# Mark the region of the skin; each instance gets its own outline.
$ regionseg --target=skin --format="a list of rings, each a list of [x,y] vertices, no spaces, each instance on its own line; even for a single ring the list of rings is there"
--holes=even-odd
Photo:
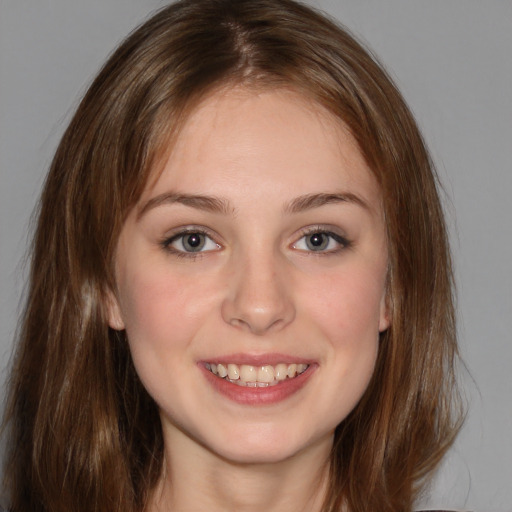
[[[116,256],[117,290],[110,309],[110,327],[126,330],[134,363],[141,380],[160,408],[166,455],[163,477],[150,505],[150,511],[312,511],[321,509],[334,430],[363,396],[374,369],[380,333],[389,327],[386,299],[387,248],[380,191],[352,136],[342,123],[306,98],[287,90],[257,92],[238,88],[216,92],[203,100],[189,116],[162,171],[143,194],[138,206],[129,214],[120,236]],[[305,385],[277,403],[241,404],[218,392],[205,375],[204,362],[228,359],[231,354],[250,356],[276,353],[308,360],[311,367]],[[204,230],[209,234],[202,252],[186,253],[179,237],[184,228]],[[327,248],[316,252],[307,245],[312,233],[330,232]],[[185,194],[215,197],[215,201],[177,200]],[[320,193],[315,201],[296,200]]]

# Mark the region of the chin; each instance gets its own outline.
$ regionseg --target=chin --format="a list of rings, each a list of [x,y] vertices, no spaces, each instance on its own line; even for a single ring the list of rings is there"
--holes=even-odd
[[[213,452],[223,459],[232,463],[248,465],[257,464],[276,464],[297,457],[303,456],[309,451],[320,449],[323,445],[326,449],[326,453],[330,452],[334,435],[334,431],[318,438],[305,437],[301,440],[291,436],[289,431],[282,433],[271,432],[267,429],[254,430],[248,436],[247,433],[234,435],[229,437],[230,441],[216,447],[210,446]]]
[[[284,450],[281,448],[265,446],[264,448],[260,449],[252,448],[254,449],[245,451],[239,450],[225,450],[221,453],[217,453],[217,455],[229,462],[242,465],[275,464],[288,460],[296,454],[296,450]]]

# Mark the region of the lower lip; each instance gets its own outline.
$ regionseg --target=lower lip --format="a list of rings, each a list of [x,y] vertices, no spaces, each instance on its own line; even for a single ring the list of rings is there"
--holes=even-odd
[[[247,387],[234,384],[225,379],[216,376],[202,365],[200,366],[207,379],[216,391],[235,402],[246,405],[268,405],[277,403],[285,400],[299,391],[307,382],[314,372],[316,365],[312,364],[301,374],[293,378],[284,380],[273,386],[261,387]]]

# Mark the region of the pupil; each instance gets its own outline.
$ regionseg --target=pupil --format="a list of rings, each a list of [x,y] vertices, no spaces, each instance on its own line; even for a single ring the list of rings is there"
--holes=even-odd
[[[324,235],[322,234],[315,234],[311,236],[311,242],[313,246],[320,246],[323,244],[324,240]]]
[[[204,236],[199,233],[194,233],[187,236],[184,240],[184,245],[186,249],[192,252],[200,250],[204,244]]]
[[[315,233],[311,235],[305,240],[310,250],[318,251],[324,249],[328,246],[329,237],[322,233]]]

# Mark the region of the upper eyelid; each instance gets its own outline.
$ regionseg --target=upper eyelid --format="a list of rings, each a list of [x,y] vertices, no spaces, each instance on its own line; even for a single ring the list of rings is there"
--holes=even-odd
[[[309,234],[320,233],[330,234],[335,235],[348,241],[348,237],[344,231],[338,227],[330,225],[311,225],[300,229],[298,232],[298,236],[297,240],[300,238]]]
[[[206,252],[211,252],[209,251],[200,251],[196,253],[189,253],[172,248],[173,243],[188,234],[199,233],[211,239],[218,247],[222,247],[224,245],[218,241],[218,237],[208,229],[203,226],[183,226],[174,229],[169,233],[165,235],[160,239],[159,244],[160,246],[169,251],[175,252],[177,254],[181,254],[189,256],[195,255],[196,257]]]
[[[183,226],[175,228],[171,230],[163,238],[170,241],[175,240],[179,238],[188,234],[195,233],[199,233],[207,236],[219,243],[216,239],[221,238],[212,230],[203,226],[189,225],[191,226]]]
[[[164,237],[159,241],[160,248],[176,257],[191,260],[195,260],[202,257],[211,252],[215,252],[223,247],[216,239],[215,237],[210,234],[210,230],[208,230],[203,227],[188,226],[184,228],[176,228],[175,233]],[[198,233],[207,237],[216,245],[217,249],[213,249],[194,251],[191,252],[173,247],[174,243],[189,234],[193,234]]]
[[[296,237],[294,242],[290,246],[295,247],[299,242],[303,238],[316,233],[321,233],[330,236],[337,243],[343,248],[348,248],[352,245],[352,241],[344,234],[337,232],[336,228],[328,226],[320,226],[311,226],[304,228],[300,231],[300,236]],[[327,254],[335,251],[318,251],[317,255],[323,254]]]
[[[223,246],[224,242],[221,236],[215,231],[202,225],[182,225],[171,230],[162,238],[161,243],[165,245],[168,245],[181,237],[191,233],[200,233],[212,239],[218,245]],[[330,225],[320,225],[319,224],[306,226],[298,230],[292,237],[293,241],[291,243],[292,246],[305,236],[316,233],[322,233],[341,238],[344,244],[349,245],[350,243],[349,239],[342,229],[336,226]]]

